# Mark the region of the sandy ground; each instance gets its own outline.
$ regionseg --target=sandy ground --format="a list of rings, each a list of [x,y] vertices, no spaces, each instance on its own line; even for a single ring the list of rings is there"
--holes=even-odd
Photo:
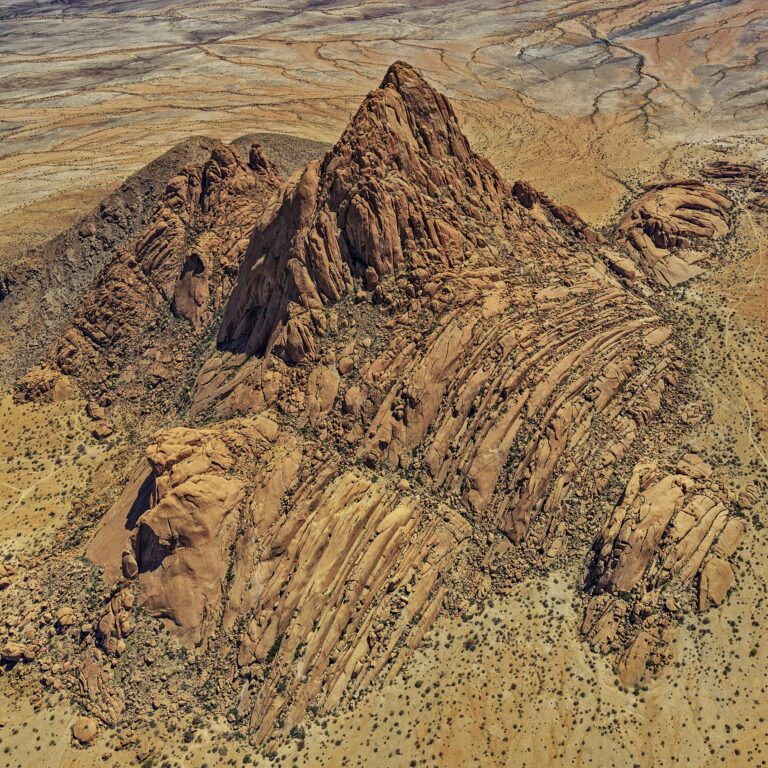
[[[106,482],[112,441],[97,442],[90,434],[92,426],[84,412],[84,403],[74,400],[44,404],[17,404],[9,394],[0,399],[0,524],[3,542],[3,552],[34,552],[55,531],[65,525],[72,506],[93,482]]]

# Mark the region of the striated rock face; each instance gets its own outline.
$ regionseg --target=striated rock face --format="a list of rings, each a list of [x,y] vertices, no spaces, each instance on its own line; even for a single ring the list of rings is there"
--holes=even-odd
[[[268,445],[250,449],[257,458],[241,481],[248,485],[243,512],[215,501],[216,519],[239,516],[237,536],[216,534],[216,553],[204,559],[224,572],[219,553],[233,540],[228,596],[189,610],[187,625],[203,626],[222,600],[221,632],[233,631],[244,617],[247,629],[238,640],[239,708],[262,741],[279,722],[288,729],[310,706],[332,707],[399,662],[427,628],[445,599],[454,604],[486,593],[492,583],[520,577],[531,564],[549,563],[564,555],[592,510],[591,502],[659,407],[678,369],[669,330],[646,302],[628,292],[604,265],[597,237],[578,216],[522,183],[511,186],[469,148],[448,102],[407,65],[398,62],[364,103],[336,146],[287,185],[248,247],[218,335],[220,348],[200,370],[192,410],[226,414],[263,412],[276,426]],[[176,616],[189,588],[145,589],[143,583],[164,581],[173,565],[142,566],[183,556],[184,548],[152,550],[154,539],[170,539],[162,501],[143,515],[133,540],[144,602],[158,615]],[[173,508],[200,506],[181,500]]]
[[[642,281],[649,268],[640,258],[638,267],[570,211],[520,181],[512,186],[470,148],[447,101],[406,64],[396,63],[365,101],[335,147],[288,182],[265,212],[246,249],[233,239],[243,258],[213,349],[200,370],[192,395],[191,418],[206,417],[205,426],[175,428],[158,434],[87,550],[114,577],[137,581],[138,606],[164,620],[182,642],[209,655],[226,707],[248,721],[258,743],[298,723],[310,709],[327,710],[354,698],[369,682],[398,669],[444,605],[456,609],[587,548],[603,522],[595,510],[615,470],[634,464],[635,443],[668,397],[683,369],[670,327],[626,280]],[[672,473],[639,463],[604,527],[586,585],[591,595],[583,630],[596,649],[616,652],[621,677],[629,682],[663,658],[672,624],[667,603],[696,588],[702,608],[722,600],[730,584],[728,570],[741,527],[728,511],[704,461],[688,455]],[[202,255],[188,270],[164,233],[186,217],[229,210],[228,195],[215,193],[219,178],[241,179],[247,194],[256,169],[218,160],[213,182],[196,185],[194,173],[174,186],[159,225],[149,230],[141,248],[155,294],[196,327],[224,295],[227,269],[208,268]],[[710,195],[690,185],[655,189],[641,205],[669,229],[698,195]],[[132,618],[119,584],[98,624],[99,647],[114,658]],[[707,206],[686,231],[720,215]],[[188,214],[187,201],[201,202]]]
[[[432,621],[445,592],[445,578],[471,532],[467,522],[448,507],[429,508],[415,495],[397,490],[393,484],[364,470],[342,470],[336,458],[329,458],[309,477],[300,476],[286,517],[270,518],[268,509],[251,519],[251,531],[264,531],[261,561],[254,572],[237,566],[232,592],[243,597],[231,606],[230,620],[242,612],[252,616],[239,648],[238,662],[241,674],[251,681],[240,703],[241,713],[247,714],[258,739],[267,737],[279,717],[291,723],[301,720],[309,703],[329,710],[374,679],[386,667],[395,671]],[[245,564],[252,544],[244,537],[238,543]]]
[[[745,521],[733,516],[725,499],[724,489],[710,478],[713,470],[696,456],[687,454],[678,464],[675,473],[667,474],[654,463],[636,465],[619,502],[608,519],[596,544],[596,558],[587,582],[595,594],[587,608],[583,629],[593,647],[603,650],[615,650],[619,652],[618,672],[624,683],[635,686],[647,673],[647,666],[659,665],[670,637],[670,613],[691,600],[702,610],[721,603],[734,580],[734,567],[730,561],[745,531]]]
[[[697,263],[707,256],[696,246],[699,242],[723,237],[729,230],[728,210],[733,206],[730,201],[711,187],[697,180],[686,180],[666,183],[652,188],[631,206],[618,224],[616,238],[630,249],[641,268],[651,280],[665,286],[674,286],[699,274],[701,270]]]
[[[754,166],[742,163],[733,163],[726,161],[716,161],[702,169],[702,174],[707,178],[719,181],[745,183],[750,183],[760,179],[763,175],[761,171]]]
[[[521,542],[535,521],[539,540],[551,537],[563,512],[560,507],[572,482],[595,490],[660,404],[664,389],[675,377],[668,334],[650,307],[622,289],[585,245],[583,222],[524,185],[510,186],[468,147],[449,105],[407,65],[397,64],[367,99],[335,148],[288,189],[271,222],[254,235],[219,332],[220,343],[251,354],[268,356],[244,382],[223,381],[213,362],[200,373],[198,402],[225,393],[229,402],[285,404],[298,373],[274,362],[275,355],[290,363],[331,358],[342,373],[343,438],[369,466],[421,472],[430,487],[456,498],[467,511],[502,529],[514,542]],[[352,292],[375,312],[376,337],[367,348],[358,343],[348,296]],[[589,425],[597,419],[605,426],[605,439],[599,445],[588,440]]]
[[[310,703],[330,709],[413,648],[439,608],[445,591],[444,578],[471,532],[467,522],[448,506],[428,504],[368,470],[344,467],[338,455],[323,455],[266,417],[225,422],[211,430],[172,429],[146,451],[153,491],[129,538],[139,586],[139,604],[152,615],[168,620],[180,638],[195,646],[207,641],[218,630],[232,633],[243,617],[250,617],[238,646],[237,665],[246,682],[239,706],[261,740],[270,734],[277,719],[299,722]],[[131,625],[123,589],[110,603],[98,625],[101,647],[119,656],[119,639]]]
[[[120,394],[137,397],[171,379],[189,367],[189,352],[228,295],[234,275],[245,251],[253,227],[279,183],[280,177],[256,144],[252,147],[247,163],[233,147],[216,142],[206,163],[187,166],[169,182],[133,248],[119,249],[73,317],[70,324],[51,350],[51,369],[76,378],[97,396],[121,387]],[[31,392],[40,378],[40,369],[32,370],[25,381]]]

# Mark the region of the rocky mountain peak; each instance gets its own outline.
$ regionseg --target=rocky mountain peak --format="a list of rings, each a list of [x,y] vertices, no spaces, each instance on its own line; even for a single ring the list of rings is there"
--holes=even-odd
[[[299,179],[287,187],[271,223],[255,232],[243,264],[218,337],[221,344],[254,355],[273,349],[292,364],[315,355],[317,333],[323,334],[322,309],[359,287],[375,293],[377,301],[385,300],[383,281],[417,270],[431,272],[462,260],[479,245],[473,230],[498,218],[509,190],[492,165],[472,152],[448,101],[430,87],[412,67],[399,62],[389,68],[380,88],[369,94],[334,147],[320,163],[310,164]]]
[[[675,258],[727,232],[730,200],[690,181],[653,187],[631,208],[614,235],[593,232],[573,209],[559,205],[524,181],[509,184],[470,148],[449,103],[406,64],[397,62],[363,103],[334,147],[283,186],[258,147],[211,145],[206,161],[187,165],[171,179],[133,247],[117,253],[54,348],[53,363],[94,395],[86,410],[99,440],[111,435],[107,418],[129,403],[156,414],[181,393],[179,411],[153,433],[117,498],[104,494],[105,511],[85,550],[112,586],[97,609],[84,594],[80,602],[95,628],[92,644],[78,646],[77,694],[82,705],[107,724],[128,719],[148,684],[140,654],[150,616],[161,620],[187,651],[177,657],[204,666],[205,677],[189,681],[189,665],[170,682],[222,708],[232,722],[247,722],[257,745],[298,726],[310,713],[331,712],[401,668],[444,607],[457,613],[546,570],[585,561],[583,634],[596,650],[614,653],[620,680],[632,686],[665,660],[678,605],[695,600],[700,611],[721,603],[738,574],[734,554],[747,525],[734,514],[714,468],[696,454],[650,462],[646,454],[664,429],[653,418],[679,403],[686,371],[674,329],[651,287],[684,271]],[[9,634],[3,658],[14,663],[38,649]],[[225,305],[216,348],[206,339]]]
[[[255,172],[261,174],[277,177],[280,175],[274,164],[270,161],[259,143],[253,143],[250,148],[249,153],[249,167]]]
[[[361,127],[372,138],[377,128],[397,139],[404,141],[410,146],[415,142],[421,152],[440,159],[452,156],[463,162],[469,161],[473,156],[469,143],[461,130],[455,113],[448,99],[429,85],[415,68],[404,62],[398,61],[390,66],[378,89],[370,94],[360,107],[349,130],[359,136]]]

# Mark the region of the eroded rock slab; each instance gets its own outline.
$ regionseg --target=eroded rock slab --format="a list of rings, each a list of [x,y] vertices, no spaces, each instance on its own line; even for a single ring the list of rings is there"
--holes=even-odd
[[[678,464],[676,473],[669,474],[652,462],[636,466],[596,545],[596,558],[588,577],[588,586],[594,594],[586,609],[583,630],[593,646],[601,651],[618,651],[617,672],[626,685],[636,685],[647,675],[648,668],[660,664],[672,635],[672,615],[685,603],[694,604],[701,610],[720,604],[735,580],[735,567],[731,559],[746,529],[745,523],[730,510],[723,487],[709,479],[711,471],[699,457],[688,454]]]
[[[699,243],[723,237],[729,230],[728,212],[732,206],[731,201],[708,185],[696,180],[685,180],[665,183],[654,187],[633,203],[618,224],[616,235],[631,251],[641,268],[651,280],[665,286],[674,286],[698,275],[702,269],[696,264],[707,256],[701,249]]]
[[[239,701],[261,740],[276,722],[294,722],[313,700],[332,707],[401,656],[402,616],[391,619],[391,601],[365,555],[373,547],[393,585],[406,583],[419,598],[419,609],[407,609],[413,598],[405,591],[401,608],[421,633],[437,608],[434,556],[469,595],[487,594],[491,582],[478,564],[493,562],[496,581],[520,577],[530,560],[551,562],[567,553],[572,534],[638,435],[649,424],[681,370],[670,328],[605,265],[606,244],[576,215],[522,182],[511,186],[469,147],[446,100],[434,92],[412,68],[398,62],[366,100],[334,149],[286,186],[268,221],[253,235],[218,336],[220,349],[201,369],[191,407],[194,413],[277,413],[281,425],[301,423],[325,448],[316,453],[281,426],[277,462],[259,486],[266,501],[250,524],[258,534],[238,539],[226,624],[250,617],[237,662],[248,683]],[[436,526],[407,489],[424,488],[444,519]],[[658,519],[648,524],[655,532],[669,522],[664,492],[660,489]],[[345,576],[371,590],[364,598],[356,587],[338,603]],[[323,618],[326,609],[355,631],[350,638]],[[286,483],[290,484],[285,519],[276,514]],[[654,555],[654,536],[643,543],[636,544],[648,559]],[[463,553],[457,546],[467,525],[473,534]],[[369,531],[365,546],[357,544],[357,527]],[[636,565],[629,560],[622,580],[631,581]],[[248,574],[260,551],[259,577]]]

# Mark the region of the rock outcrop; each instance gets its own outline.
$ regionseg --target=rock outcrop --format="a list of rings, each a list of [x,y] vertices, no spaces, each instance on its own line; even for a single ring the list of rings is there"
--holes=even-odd
[[[699,274],[702,269],[696,264],[707,256],[697,245],[701,242],[723,237],[729,230],[728,212],[732,205],[731,201],[708,185],[696,180],[669,182],[655,186],[633,203],[618,224],[616,238],[625,244],[649,279],[664,286],[675,286]]]
[[[114,681],[114,672],[104,655],[98,648],[92,645],[88,645],[83,652],[76,678],[77,682],[76,696],[80,704],[104,723],[110,725],[116,725],[124,713],[126,704],[124,690]]]
[[[285,410],[307,391],[297,362],[337,361],[343,396],[338,434],[368,466],[422,472],[429,485],[461,500],[466,508],[520,543],[541,511],[552,522],[571,482],[597,486],[585,467],[597,466],[606,474],[659,406],[664,389],[675,377],[668,332],[649,306],[624,290],[588,247],[580,218],[552,213],[556,206],[524,185],[509,186],[488,162],[473,154],[447,101],[433,91],[408,65],[397,64],[365,102],[335,148],[287,188],[271,222],[253,236],[219,332],[220,345],[258,358],[227,378],[225,354],[203,367],[196,397],[207,404],[217,397],[252,408],[275,404]],[[606,440],[599,446],[587,439],[588,425],[598,418],[606,426]],[[370,315],[371,338],[362,338],[356,326],[363,315]]]
[[[109,267],[118,251],[134,254],[138,237],[147,230],[170,182],[190,169],[200,169],[222,143],[206,136],[194,136],[180,143],[131,176],[92,211],[46,243],[22,253],[0,254],[0,324],[9,331],[0,340],[0,383],[8,387],[34,365],[50,363],[50,348],[70,329],[73,318],[85,301],[93,304],[99,276]],[[328,149],[325,144],[283,134],[255,133],[238,138],[228,146],[247,164],[250,147],[257,142],[281,176],[288,176]],[[247,189],[231,189],[237,199],[229,200],[230,208],[236,204],[249,205]],[[209,239],[204,245],[215,246]]]
[[[602,522],[596,514],[613,478],[637,463],[621,499],[613,501],[586,583],[590,598],[582,630],[596,649],[617,653],[619,675],[629,683],[665,657],[678,602],[707,608],[723,600],[736,572],[731,559],[743,527],[729,512],[705,462],[690,454],[671,472],[637,461],[637,445],[685,371],[672,330],[645,296],[655,296],[642,282],[670,278],[687,239],[722,234],[729,201],[695,183],[656,188],[632,209],[614,242],[525,182],[509,183],[469,146],[449,103],[409,66],[398,61],[364,102],[336,145],[271,196],[277,176],[257,150],[246,163],[231,147],[217,144],[206,164],[185,170],[169,186],[134,250],[118,254],[56,349],[50,374],[64,371],[94,393],[88,411],[96,426],[112,424],[112,397],[134,396],[143,407],[164,407],[179,378],[197,371],[184,425],[158,431],[85,550],[106,575],[89,634],[80,641],[76,688],[80,702],[104,723],[117,722],[133,704],[131,661],[142,637],[163,620],[187,668],[206,666],[200,683],[184,679],[187,693],[202,685],[231,720],[247,721],[258,744],[315,713],[352,701],[368,684],[398,670],[442,609],[459,611],[532,573],[584,555]],[[665,255],[649,262],[642,253],[654,236]],[[205,343],[220,308],[224,315],[215,338]],[[49,381],[39,369],[36,388]]]
[[[724,161],[719,161],[710,164],[701,170],[703,175],[714,182],[719,182],[729,186],[733,186],[747,190],[747,201],[750,206],[761,212],[768,212],[768,173],[752,165],[741,163],[735,163]]]
[[[711,478],[712,469],[697,456],[688,454],[678,464],[674,473],[668,474],[653,462],[636,465],[619,502],[608,519],[596,544],[596,558],[588,577],[588,587],[595,593],[587,608],[583,629],[594,648],[618,651],[617,670],[623,682],[635,686],[647,673],[647,667],[659,664],[671,636],[671,614],[687,602],[695,604],[700,611],[720,604],[734,581],[735,567],[731,559],[745,531],[745,523],[729,509],[724,488]]]
[[[81,716],[76,719],[71,728],[73,738],[80,744],[85,746],[89,745],[95,740],[98,733],[98,721],[94,718]]]
[[[287,189],[271,223],[255,235],[242,266],[219,333],[219,342],[254,355],[273,350],[292,363],[316,357],[318,338],[326,332],[328,319],[322,308],[352,292],[356,281],[373,291],[384,277],[418,269],[433,270],[462,257],[470,242],[463,231],[466,219],[479,221],[500,209],[505,186],[490,164],[474,155],[460,131],[450,104],[406,66],[392,67],[379,89],[368,97],[341,139],[322,162],[310,164],[298,180]]]
[[[15,331],[0,341],[0,382],[10,383],[46,352],[90,290],[99,273],[111,260],[117,249],[130,247],[151,218],[156,202],[171,179],[186,166],[199,164],[209,157],[216,141],[205,137],[193,137],[177,145],[126,180],[117,190],[106,197],[97,208],[45,244],[23,254],[14,254],[0,264],[0,321],[3,327]]]
[[[114,594],[99,620],[96,627],[96,638],[103,650],[115,656],[120,656],[125,651],[126,645],[125,639],[132,633],[134,625],[133,618],[131,614],[135,601],[133,593],[128,588],[121,588]]]
[[[140,604],[153,615],[170,620],[183,636],[197,643],[208,635],[219,617],[229,560],[229,552],[238,522],[239,507],[244,498],[244,485],[239,479],[227,475],[234,465],[237,451],[256,449],[259,424],[239,430],[232,429],[224,433],[178,428],[162,435],[147,453],[153,488],[153,504],[138,520],[132,541],[140,588]]]
[[[764,174],[756,167],[748,164],[725,161],[716,161],[708,165],[702,169],[702,175],[710,179],[718,181],[741,183],[752,183],[762,178]]]
[[[147,390],[160,386],[163,397],[169,398],[163,384],[179,385],[178,376],[190,368],[192,350],[225,299],[255,224],[278,186],[280,176],[256,144],[246,162],[233,147],[214,142],[208,161],[186,167],[169,182],[148,222],[131,249],[119,249],[73,317],[70,326],[56,342],[51,355],[51,368],[75,379],[93,395],[104,400],[146,397]],[[33,369],[25,381],[36,382],[40,373]]]
[[[299,437],[265,417],[226,422],[211,430],[175,429],[161,435],[147,453],[151,491],[146,510],[124,531],[138,569],[139,605],[153,615],[168,621],[179,637],[195,647],[205,643],[219,630],[231,633],[243,617],[251,617],[239,642],[238,668],[247,681],[239,707],[263,740],[279,718],[300,721],[309,703],[329,709],[413,647],[439,607],[445,589],[444,578],[471,531],[466,521],[450,507],[425,505],[417,496],[365,469],[344,468],[340,458],[303,445]],[[102,648],[116,655],[127,626],[125,589],[113,598],[98,627]]]

